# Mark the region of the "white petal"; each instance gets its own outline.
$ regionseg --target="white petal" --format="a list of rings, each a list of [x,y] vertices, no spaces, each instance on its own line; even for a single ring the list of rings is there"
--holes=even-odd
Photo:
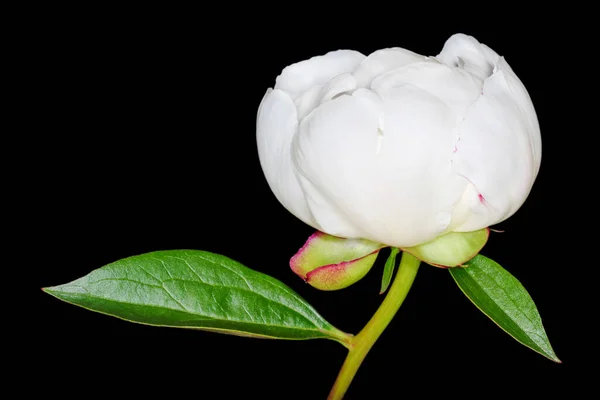
[[[350,92],[354,90],[357,86],[355,77],[349,73],[345,73],[337,76],[330,81],[322,88],[321,93],[321,102],[327,101],[340,94],[346,92]]]
[[[377,135],[379,110],[373,102],[347,95],[343,95],[323,104],[304,119],[292,146],[292,158],[297,169],[301,184],[306,196],[310,209],[322,231],[335,236],[350,238],[368,238],[353,220],[353,215],[361,212],[361,203],[353,193],[349,195],[345,190],[347,186],[353,186],[355,180],[352,169],[346,169],[347,165],[355,158],[360,163],[360,155],[356,152],[370,143],[369,133],[374,141]],[[363,190],[357,194],[361,196],[368,192],[368,187]],[[341,203],[351,209],[350,215],[340,204]],[[375,149],[375,141],[370,148]]]
[[[455,34],[447,40],[437,58],[450,66],[459,67],[483,80],[492,75],[499,59],[498,54],[488,47],[481,44],[474,37],[462,34]]]
[[[298,120],[300,121],[313,110],[319,105],[322,97],[321,93],[322,89],[322,86],[314,86],[309,89],[305,91],[294,99],[295,106],[296,104]]]
[[[542,151],[540,128],[535,109],[530,97],[524,85],[516,75],[503,57],[499,59],[498,68],[502,72],[514,101],[517,103],[528,123],[528,130],[534,159],[535,171],[534,178],[536,177],[540,167]]]
[[[268,89],[259,107],[257,118],[257,144],[260,163],[268,183],[276,198],[293,214],[301,220],[319,230],[319,228],[309,210],[304,196],[294,173],[290,154],[291,142],[297,130],[298,124],[295,105],[290,97],[284,91]]]
[[[356,87],[356,80],[350,73],[345,73],[338,75],[322,86],[314,86],[299,95],[294,101],[297,107],[299,121],[300,121],[320,104],[325,101],[327,101],[340,94],[346,92],[352,92]]]
[[[480,50],[483,54],[486,60],[496,67],[496,69],[501,60],[501,56],[492,49],[486,45],[482,43],[480,43]],[[496,72],[495,70],[492,72]]]
[[[353,74],[357,80],[358,87],[369,87],[373,79],[382,74],[391,70],[416,62],[423,61],[426,57],[402,48],[389,48],[376,51],[369,55],[358,67]]]
[[[371,84],[373,91],[381,94],[392,88],[408,83],[436,96],[454,111],[457,122],[463,117],[469,107],[481,94],[482,82],[475,78],[470,74],[458,68],[453,68],[431,59],[424,62],[414,63],[391,71],[375,79]]]
[[[452,221],[448,228],[449,231],[467,232],[489,226],[488,222],[490,219],[490,208],[486,206],[485,202],[482,202],[478,192],[474,185],[469,181],[459,202],[457,203],[452,211]]]
[[[300,183],[310,210],[321,231],[329,234],[335,236],[347,238],[362,238],[363,234],[337,207],[334,201],[330,198],[325,196],[328,194],[313,185],[313,183],[301,173],[297,173],[298,179]]]
[[[360,237],[394,246],[412,246],[433,239],[447,228],[452,210],[466,187],[466,182],[451,170],[450,159],[454,138],[450,130],[454,123],[452,111],[439,99],[417,88],[407,85],[388,90],[381,102],[373,101],[366,95],[342,96],[320,106],[302,122],[292,150],[295,164],[304,179],[301,183],[307,194],[317,193],[319,200],[326,200],[325,206],[309,199],[309,205],[315,217],[327,233],[348,237]],[[304,181],[310,182],[311,187],[306,187]],[[384,122],[383,134],[379,131]]]
[[[454,154],[453,165],[457,173],[469,181],[475,189],[463,199],[473,214],[457,231],[467,231],[479,229],[499,222],[511,216],[524,202],[532,186],[536,171],[530,121],[519,105],[520,100],[516,100],[509,86],[505,72],[500,68],[494,75],[485,81],[482,95],[471,107],[459,129],[460,139],[457,143],[457,150]]]
[[[381,154],[388,157],[380,162],[394,167],[384,170],[387,176],[381,188],[382,193],[386,186],[395,187],[395,193],[389,200],[388,208],[395,212],[387,217],[397,225],[395,229],[397,246],[409,246],[426,242],[445,232],[451,222],[452,211],[465,189],[467,183],[453,171],[450,161],[456,137],[456,117],[451,107],[433,94],[416,86],[406,84],[388,90],[381,94],[384,102],[385,119],[384,147],[392,151]]]
[[[365,56],[359,52],[350,50],[340,50],[330,52],[322,56],[319,56],[287,66],[276,79],[275,89],[285,90],[294,98],[303,92],[314,86],[322,86],[336,76],[348,72],[352,72],[358,66]]]

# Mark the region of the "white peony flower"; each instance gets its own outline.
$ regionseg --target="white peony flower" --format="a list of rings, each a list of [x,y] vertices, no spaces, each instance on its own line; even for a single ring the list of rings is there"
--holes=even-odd
[[[361,238],[396,247],[418,246],[450,231],[462,232],[478,230],[505,220],[516,212],[527,198],[539,170],[541,158],[541,136],[535,111],[526,89],[504,58],[472,37],[457,33],[449,38],[438,56],[426,57],[401,48],[381,49],[367,56],[352,50],[339,50],[286,67],[262,100],[257,117],[257,142],[260,161],[266,178],[277,199],[293,214],[319,231],[345,238]]]

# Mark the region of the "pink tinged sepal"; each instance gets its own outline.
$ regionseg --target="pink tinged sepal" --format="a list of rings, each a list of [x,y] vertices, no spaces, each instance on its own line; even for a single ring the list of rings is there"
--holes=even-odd
[[[310,236],[302,248],[291,258],[290,263],[291,268],[295,273],[312,286],[320,290],[331,291],[345,288],[355,283],[364,277],[372,267],[380,250],[387,246],[364,239],[349,239],[332,236],[319,231]]]
[[[488,227],[480,230],[468,232],[451,232],[441,236],[429,242],[413,247],[402,248],[402,250],[409,253],[424,262],[433,266],[444,268],[456,267],[461,266],[480,252],[487,242],[490,230]]]

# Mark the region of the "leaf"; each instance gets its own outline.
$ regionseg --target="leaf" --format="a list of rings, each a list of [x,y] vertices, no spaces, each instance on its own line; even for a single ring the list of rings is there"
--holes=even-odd
[[[467,232],[451,232],[436,238],[432,241],[413,247],[402,248],[402,250],[407,252],[424,262],[437,267],[441,267],[445,268],[458,266],[463,264],[475,256],[484,246],[487,242],[489,235],[489,229],[485,228],[477,231]]]
[[[451,268],[450,273],[462,291],[478,308],[501,328],[519,342],[555,362],[561,362],[554,353],[545,331],[538,311],[531,297],[521,283],[507,271],[494,261],[481,255],[477,256],[470,260],[464,268]]]
[[[70,283],[43,289],[48,293],[66,302],[133,322],[158,326],[199,329],[243,336],[285,339],[307,339],[328,338],[346,345],[351,336],[335,328],[322,317],[304,300],[287,286],[272,277],[252,270],[224,256],[197,250],[172,250],[154,252],[122,259],[96,270],[85,276]]]
[[[385,264],[384,269],[381,286],[380,293],[378,294],[382,294],[386,292],[388,288],[392,278],[395,267],[396,261],[396,257],[400,249],[392,247],[391,251]]]
[[[374,264],[380,250],[384,245],[364,239],[349,239],[332,236],[319,231],[310,236],[304,245],[290,260],[290,267],[294,272],[312,286],[318,289],[329,291],[343,289],[355,283],[364,277],[370,270]]]

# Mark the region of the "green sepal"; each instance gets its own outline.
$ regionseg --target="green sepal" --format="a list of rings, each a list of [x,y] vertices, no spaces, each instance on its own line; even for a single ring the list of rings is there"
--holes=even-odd
[[[445,268],[458,266],[463,264],[478,254],[485,245],[489,237],[489,229],[485,228],[477,231],[467,232],[451,232],[441,236],[429,242],[417,246],[401,248],[407,252],[424,262],[433,266]]]
[[[355,283],[366,275],[372,267],[380,250],[385,246],[365,239],[349,239],[336,237],[318,231],[311,235],[304,245],[290,260],[290,267],[294,272],[312,286],[318,289],[327,291],[343,289]]]

